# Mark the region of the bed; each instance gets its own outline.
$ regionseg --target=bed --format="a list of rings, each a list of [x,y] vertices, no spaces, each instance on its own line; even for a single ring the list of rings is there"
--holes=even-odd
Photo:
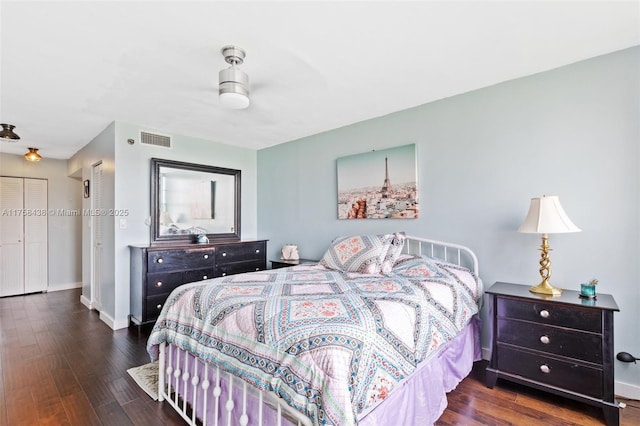
[[[434,424],[447,406],[446,396],[471,370],[473,362],[480,359],[479,322],[478,316],[483,290],[475,254],[464,246],[395,234],[352,236],[334,240],[318,265],[305,265],[222,277],[181,286],[170,295],[149,337],[147,348],[152,360],[159,360],[159,400],[166,401],[191,425],[347,425]]]

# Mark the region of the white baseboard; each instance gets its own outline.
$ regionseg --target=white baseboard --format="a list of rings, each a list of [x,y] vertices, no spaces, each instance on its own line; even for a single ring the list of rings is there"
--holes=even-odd
[[[488,348],[482,347],[482,359],[488,361],[490,360],[491,356],[491,350]]]
[[[90,310],[93,310],[94,308],[91,302],[85,295],[81,295],[80,300],[81,303]]]
[[[54,285],[50,284],[47,286],[47,292],[50,292],[66,290],[80,288],[82,287],[82,282],[74,282],[76,283],[72,283],[52,284]]]
[[[128,319],[122,320],[116,320],[107,314],[103,312],[100,312],[100,319],[104,322],[111,328],[114,330],[122,329],[128,327],[129,323]]]
[[[615,394],[622,397],[636,400],[640,400],[640,386],[617,381],[615,383]]]

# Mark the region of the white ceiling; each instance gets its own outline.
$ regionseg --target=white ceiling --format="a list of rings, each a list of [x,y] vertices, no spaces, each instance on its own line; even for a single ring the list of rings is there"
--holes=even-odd
[[[38,147],[45,158],[69,158],[114,120],[134,123],[145,129],[197,137],[218,142],[259,149],[372,118],[640,44],[640,5],[638,1],[529,1],[315,2],[121,1],[39,2],[3,0],[0,5],[1,40],[0,87],[0,122],[14,124],[22,139],[16,143],[0,142],[0,152],[23,154],[29,146]],[[228,66],[219,50],[230,43],[242,47],[248,53],[242,69],[250,75],[252,104],[247,110],[224,110],[217,98],[217,71]]]

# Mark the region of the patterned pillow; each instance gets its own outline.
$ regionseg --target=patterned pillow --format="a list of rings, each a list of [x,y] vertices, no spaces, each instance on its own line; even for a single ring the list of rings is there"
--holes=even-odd
[[[383,261],[381,271],[386,274],[391,272],[395,263],[398,259],[402,252],[406,238],[406,234],[403,232],[393,233],[393,238],[391,244]]]
[[[345,272],[354,272],[366,274],[377,274],[381,272],[383,262],[393,239],[394,234],[386,234],[382,235],[366,235],[342,237],[335,238],[319,263],[328,268]]]

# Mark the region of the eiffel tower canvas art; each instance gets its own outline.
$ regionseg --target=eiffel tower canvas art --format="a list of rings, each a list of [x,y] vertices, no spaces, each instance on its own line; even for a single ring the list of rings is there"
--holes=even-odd
[[[391,218],[406,219],[417,218],[419,213],[416,153],[415,143],[402,146],[337,158],[338,186],[338,219],[372,219]]]

